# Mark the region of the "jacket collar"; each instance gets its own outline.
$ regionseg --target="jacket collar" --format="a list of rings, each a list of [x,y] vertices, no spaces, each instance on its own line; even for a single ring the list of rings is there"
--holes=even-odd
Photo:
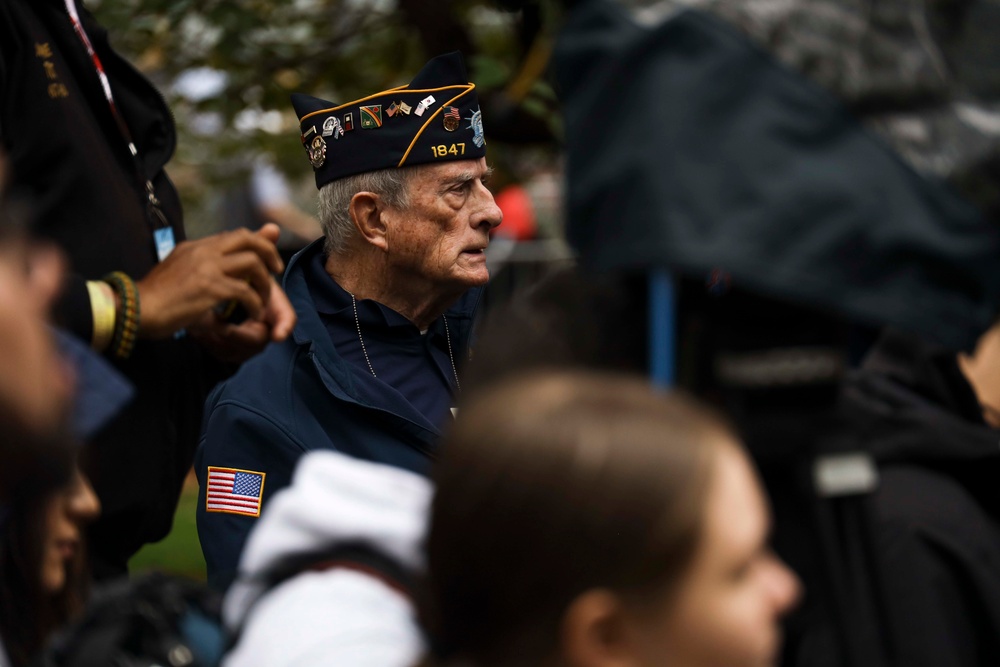
[[[305,268],[308,262],[318,254],[322,254],[325,237],[313,242],[293,256],[286,269],[283,286],[289,298],[296,307],[298,323],[293,333],[294,341],[299,344],[309,344],[324,336],[319,336],[324,330],[324,326],[317,314],[317,309],[307,284]],[[485,287],[474,287],[469,290],[444,313],[447,318],[461,322],[462,334],[459,338],[459,346],[464,352],[470,343],[471,326]]]
[[[324,239],[320,238],[301,250],[290,260],[286,269],[283,285],[287,295],[296,310],[298,321],[291,337],[297,346],[305,347],[319,369],[323,381],[329,391],[340,399],[368,407],[387,411],[421,425],[426,431],[423,419],[408,419],[406,408],[388,402],[384,396],[375,395],[354,379],[354,368],[338,354],[319,315],[308,283],[306,267],[315,256],[323,253]],[[476,309],[481,299],[484,287],[476,287],[467,291],[445,314],[452,329],[455,345],[455,361],[464,360],[468,354]],[[436,429],[431,435],[438,435]]]

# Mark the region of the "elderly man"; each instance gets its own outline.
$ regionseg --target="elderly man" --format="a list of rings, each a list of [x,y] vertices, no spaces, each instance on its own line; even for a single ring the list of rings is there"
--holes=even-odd
[[[201,487],[197,521],[211,584],[222,587],[232,580],[245,539],[271,494],[288,484],[297,459],[307,450],[328,449],[425,473],[442,426],[450,420],[454,392],[460,389],[458,369],[466,355],[475,309],[488,274],[484,253],[491,231],[503,217],[484,181],[489,176],[479,104],[458,52],[432,58],[409,84],[339,105],[303,95],[292,96],[307,157],[315,170],[320,216],[327,236],[298,253],[286,270],[285,289],[300,318],[292,337],[246,365],[209,397],[196,467]]]

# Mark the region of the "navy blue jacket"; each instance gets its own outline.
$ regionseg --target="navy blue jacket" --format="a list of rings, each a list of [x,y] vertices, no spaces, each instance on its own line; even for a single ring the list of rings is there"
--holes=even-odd
[[[287,269],[283,286],[297,313],[298,322],[292,336],[283,343],[271,345],[264,353],[243,365],[237,374],[217,387],[207,399],[205,419],[194,466],[199,480],[198,530],[211,584],[222,589],[232,582],[244,543],[257,518],[252,515],[206,511],[206,481],[209,466],[263,474],[261,495],[264,506],[275,492],[289,484],[296,462],[306,450],[331,449],[364,459],[392,465],[423,474],[427,474],[440,431],[398,394],[379,390],[365,372],[339,355],[318,313],[309,289],[307,266],[323,248],[321,239],[294,256]],[[470,289],[446,314],[455,345],[455,361],[465,359],[481,288]],[[430,330],[443,326],[440,317]]]

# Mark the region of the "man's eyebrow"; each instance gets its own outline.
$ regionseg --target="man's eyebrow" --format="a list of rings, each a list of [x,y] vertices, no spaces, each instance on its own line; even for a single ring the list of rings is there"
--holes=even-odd
[[[466,183],[474,180],[478,178],[483,181],[485,181],[491,177],[494,171],[493,167],[489,167],[480,175],[472,171],[461,172],[453,177],[445,180],[444,185],[446,188],[455,185]]]

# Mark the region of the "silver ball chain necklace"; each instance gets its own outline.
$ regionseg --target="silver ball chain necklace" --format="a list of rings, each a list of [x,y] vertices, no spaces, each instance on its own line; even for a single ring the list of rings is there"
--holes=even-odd
[[[352,299],[352,304],[359,340],[361,344],[363,354],[369,369],[374,378],[378,377],[372,365],[362,336],[356,301],[355,297],[353,293],[349,293]],[[461,391],[456,365],[454,359],[450,335],[450,331],[446,316],[442,315],[445,328],[447,346],[450,363],[452,368],[457,390]]]

